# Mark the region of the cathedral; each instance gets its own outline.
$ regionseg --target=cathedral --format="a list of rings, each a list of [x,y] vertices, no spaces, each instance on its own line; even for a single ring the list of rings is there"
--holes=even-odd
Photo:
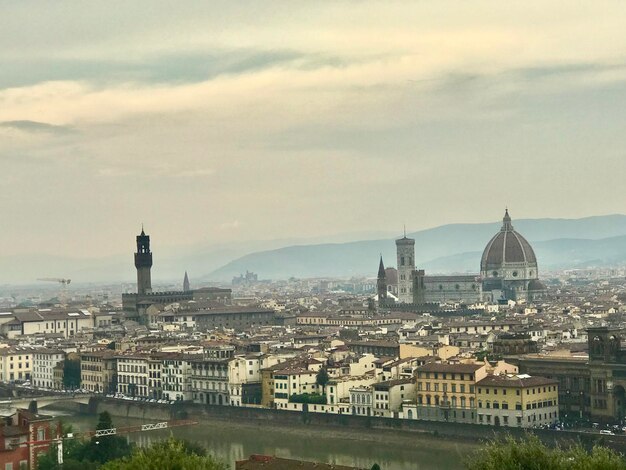
[[[526,239],[514,229],[508,211],[506,209],[501,228],[486,245],[480,261],[480,272],[475,274],[443,276],[426,275],[425,271],[415,267],[415,240],[405,237],[396,240],[397,256],[397,302],[417,305],[431,303],[456,302],[472,303],[476,302],[535,301],[545,294],[546,288],[539,279],[537,261],[534,251]],[[388,301],[389,297],[383,290],[388,290],[380,278],[384,272],[381,258],[377,287],[378,298]]]

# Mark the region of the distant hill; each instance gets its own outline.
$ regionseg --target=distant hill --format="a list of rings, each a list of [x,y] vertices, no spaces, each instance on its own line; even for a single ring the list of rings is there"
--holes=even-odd
[[[597,240],[581,239],[559,239],[547,241],[534,242],[533,247],[540,263],[540,269],[557,269],[599,267],[626,265],[626,236],[621,236]],[[480,261],[482,251],[474,251],[439,258],[425,262],[422,266],[430,272],[477,272],[478,268],[476,263]]]
[[[189,273],[193,287],[209,281],[231,281],[232,277],[249,270],[257,272],[261,278],[318,277],[372,276],[376,273],[379,253],[383,254],[386,265],[395,266],[395,241],[388,232],[367,232],[363,233],[346,233],[306,239],[258,240],[222,244],[202,243],[192,246],[161,246],[158,235],[153,233],[152,246],[154,254],[153,281],[181,282],[186,269]],[[514,225],[533,245],[540,260],[540,268],[619,264],[626,263],[626,242],[618,238],[626,235],[626,215],[609,215],[576,219],[539,219],[513,220]],[[135,282],[132,245],[128,252],[113,256],[85,259],[38,254],[18,255],[0,254],[0,283],[33,283],[39,277],[70,277],[73,283],[90,282]],[[502,224],[498,222],[482,224],[451,224],[409,234],[416,240],[416,263],[431,273],[477,272],[480,256],[486,244]]]
[[[316,277],[373,276],[376,272],[378,257],[382,253],[386,266],[396,266],[394,238],[341,243],[293,246],[252,253],[231,261],[208,275],[206,279],[227,280],[248,270],[258,273],[261,278]],[[602,266],[626,263],[626,215],[609,215],[574,219],[527,219],[513,220],[514,227],[531,242],[539,259],[540,269],[591,266]],[[412,233],[408,235],[416,240],[416,264],[432,273],[475,272],[479,270],[480,257],[485,246],[490,239],[501,227],[501,222],[480,224],[451,224]]]

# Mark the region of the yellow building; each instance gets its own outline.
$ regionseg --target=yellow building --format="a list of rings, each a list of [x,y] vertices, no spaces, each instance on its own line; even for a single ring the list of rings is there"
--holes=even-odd
[[[558,381],[541,377],[532,377],[528,375],[511,375],[489,375],[478,382],[476,386],[477,418],[478,424],[515,427],[532,427],[553,424],[558,421]]]
[[[487,374],[487,368],[485,364],[441,363],[428,363],[417,368],[417,397],[415,405],[408,404],[403,407],[405,414],[410,419],[472,423],[476,423],[476,383],[483,379]]]
[[[101,350],[100,351],[84,352],[80,354],[81,382],[81,387],[94,392],[111,393],[116,391],[117,376],[115,350]]]
[[[274,390],[273,371],[270,367],[261,371],[261,384],[262,392],[261,405],[265,407],[272,408],[274,403]]]
[[[11,383],[15,381],[23,381],[30,380],[32,371],[33,354],[35,350],[30,348],[13,347],[0,349],[0,382]]]

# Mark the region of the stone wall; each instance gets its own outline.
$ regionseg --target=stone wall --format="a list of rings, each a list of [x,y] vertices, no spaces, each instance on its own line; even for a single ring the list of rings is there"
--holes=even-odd
[[[534,430],[530,431],[518,428],[498,428],[484,425],[398,419],[308,412],[297,412],[262,408],[188,404],[174,405],[167,405],[106,399],[96,399],[89,405],[83,405],[84,412],[99,413],[107,410],[112,416],[136,418],[153,421],[163,421],[173,419],[193,419],[202,422],[213,422],[217,420],[239,421],[243,423],[262,422],[284,426],[304,426],[315,428],[336,427],[381,431],[388,435],[397,432],[404,434],[409,433],[426,433],[437,436],[476,440],[486,440],[507,434],[518,438],[529,432],[533,432],[549,445],[580,441],[583,445],[590,448],[596,443],[601,443],[619,452],[626,453],[626,436],[602,436],[596,434],[566,431]]]

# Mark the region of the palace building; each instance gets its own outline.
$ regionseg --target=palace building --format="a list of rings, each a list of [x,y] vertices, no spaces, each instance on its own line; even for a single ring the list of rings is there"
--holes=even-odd
[[[209,287],[191,290],[187,272],[185,272],[182,291],[175,291],[153,292],[151,280],[152,254],[150,247],[150,236],[145,233],[142,226],[142,231],[136,238],[137,251],[134,255],[135,265],[137,272],[137,293],[122,294],[123,309],[129,318],[135,318],[145,321],[147,308],[156,304],[168,304],[186,301],[213,301],[226,305],[230,304],[232,296],[232,289]]]

